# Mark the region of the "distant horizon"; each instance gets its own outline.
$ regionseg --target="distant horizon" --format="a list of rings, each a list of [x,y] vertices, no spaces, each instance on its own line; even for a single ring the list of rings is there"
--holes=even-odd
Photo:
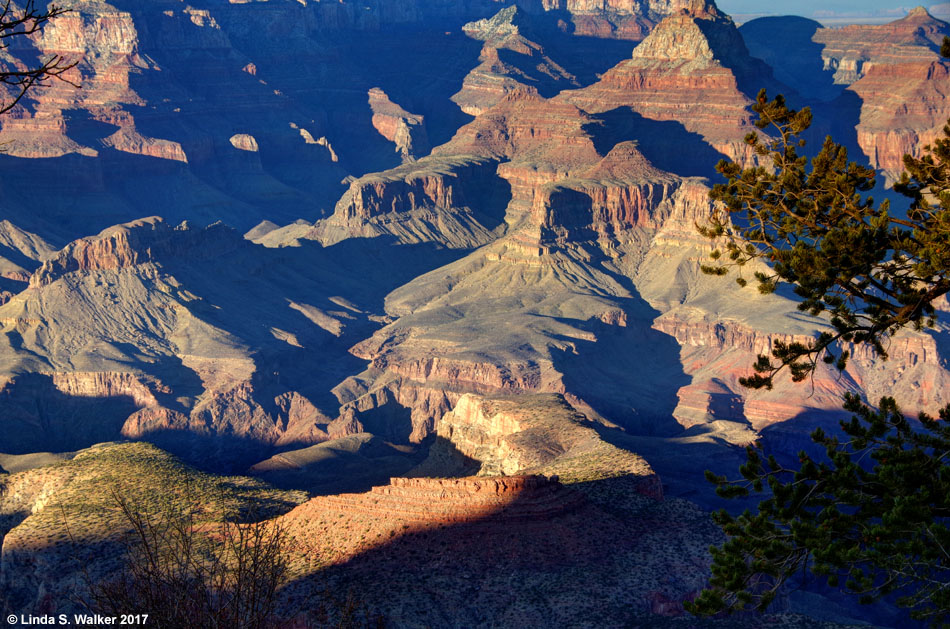
[[[911,9],[917,6],[925,6],[934,16],[946,19],[950,14],[950,2],[898,2],[883,0],[799,0],[791,7],[777,9],[775,3],[762,0],[716,0],[717,6],[728,14],[737,16],[748,15],[797,15],[821,21],[825,20],[836,21],[846,18],[856,18],[856,21],[888,21],[901,18]]]

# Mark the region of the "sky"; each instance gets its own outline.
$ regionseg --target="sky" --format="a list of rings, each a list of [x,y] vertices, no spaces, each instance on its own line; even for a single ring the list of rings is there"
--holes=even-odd
[[[946,0],[800,0],[717,0],[716,4],[727,13],[758,13],[791,14],[807,16],[814,15],[816,11],[831,11],[835,13],[863,13],[881,10],[891,10],[903,8],[912,8],[919,5],[930,6]]]

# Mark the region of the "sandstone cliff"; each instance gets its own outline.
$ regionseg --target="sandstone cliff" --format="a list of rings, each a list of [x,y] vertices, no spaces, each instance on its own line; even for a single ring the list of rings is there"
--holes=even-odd
[[[742,29],[754,54],[762,56],[806,98],[817,98],[832,101],[832,105],[820,110],[818,122],[835,131],[833,135],[841,141],[855,128],[857,145],[873,167],[883,171],[888,182],[895,180],[903,169],[902,156],[907,153],[919,155],[922,147],[939,136],[950,115],[950,108],[944,87],[948,79],[948,63],[940,60],[938,52],[944,36],[950,35],[950,25],[930,15],[924,7],[916,7],[903,18],[883,25],[854,25],[837,28],[822,28],[817,24],[793,18],[770,18],[747,23]],[[774,54],[777,48],[802,50],[798,55]]]
[[[462,89],[451,98],[465,113],[477,116],[499,102],[507,93],[518,90],[531,89],[548,96],[567,88],[580,87],[577,78],[551,58],[532,30],[533,20],[517,7],[509,7],[493,17],[466,24],[463,30],[468,37],[484,42],[479,58],[480,64],[464,78]]]
[[[632,58],[605,73],[600,81],[584,89],[566,92],[559,97],[593,114],[609,112],[613,114],[608,120],[632,124],[636,138],[649,142],[651,161],[684,174],[683,157],[669,155],[670,146],[676,146],[678,151],[694,151],[695,169],[690,174],[710,174],[713,163],[701,163],[712,158],[703,155],[702,148],[689,134],[697,134],[713,150],[741,163],[751,157],[742,141],[751,124],[749,92],[771,83],[771,71],[764,63],[750,56],[732,20],[717,10],[713,3],[696,2],[688,8],[665,19],[635,48]],[[666,121],[670,125],[655,124]]]
[[[553,475],[569,483],[590,482],[621,478],[639,493],[660,500],[663,494],[660,480],[643,459],[633,453],[611,445],[601,438],[585,416],[573,409],[561,396],[531,394],[504,398],[485,398],[465,393],[452,410],[441,418],[437,425],[437,439],[426,460],[413,473],[417,475],[439,475],[451,470],[452,460],[471,460],[479,465],[478,476],[491,476],[529,473]]]

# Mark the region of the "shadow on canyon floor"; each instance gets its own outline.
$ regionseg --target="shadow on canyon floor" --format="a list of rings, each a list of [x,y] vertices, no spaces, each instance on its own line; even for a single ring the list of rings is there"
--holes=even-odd
[[[681,122],[652,120],[643,116],[629,107],[620,107],[591,117],[599,124],[588,125],[585,129],[590,134],[598,153],[604,155],[619,142],[636,141],[640,152],[657,168],[686,177],[717,177],[714,166],[726,156],[713,148],[700,134],[688,131]]]
[[[590,261],[609,274],[611,279],[625,288],[630,297],[613,297],[624,313],[622,325],[609,324],[594,317],[581,322],[574,319],[556,319],[560,322],[587,332],[597,340],[589,341],[574,337],[559,339],[569,344],[567,349],[557,353],[552,349],[552,361],[555,369],[562,374],[566,391],[580,398],[601,415],[620,425],[631,434],[659,436],[669,436],[681,433],[684,429],[672,416],[679,401],[678,391],[691,382],[680,361],[680,344],[675,338],[652,328],[652,323],[661,313],[645,302],[631,279],[598,264],[608,262],[604,259]]]
[[[343,563],[323,569],[290,585],[283,594],[290,609],[319,599],[326,587],[336,592],[353,590],[360,599],[398,624],[423,622],[429,626],[521,626],[541,622],[559,627],[608,621],[621,625],[650,614],[653,609],[667,600],[675,602],[702,585],[705,578],[702,555],[713,531],[708,527],[693,531],[686,551],[677,557],[677,534],[685,541],[688,527],[696,527],[699,512],[689,512],[681,521],[667,521],[666,504],[639,495],[629,496],[623,478],[573,485],[565,493],[579,492],[588,498],[581,506],[532,518],[533,500],[516,497],[505,509],[468,523],[434,522],[426,526],[404,523],[398,516],[371,521],[372,515],[344,517],[348,534],[357,537],[364,526],[365,548]],[[526,517],[512,519],[522,509]]]
[[[739,30],[751,55],[763,60],[772,67],[776,79],[794,89],[803,97],[823,101],[833,100],[843,92],[845,86],[834,84],[834,70],[826,67],[822,57],[823,45],[813,41],[814,35],[822,26],[819,22],[798,16],[781,16],[754,19],[742,25]],[[786,53],[790,50],[796,50],[795,55]]]
[[[430,438],[421,444],[410,446],[397,446],[376,435],[354,435],[292,452],[293,467],[279,467],[269,470],[252,470],[253,475],[279,488],[305,491],[312,496],[331,495],[343,493],[359,493],[369,491],[374,487],[388,484],[391,478],[420,475],[446,477],[471,475],[478,469],[477,464],[471,472],[455,474],[456,467],[449,464],[440,464],[432,468],[432,474],[415,474],[418,465],[438,448],[429,447],[443,438]]]
[[[52,377],[45,374],[32,373],[20,375],[0,392],[0,452],[11,454],[23,454],[48,451],[63,452],[84,448],[97,443],[120,438],[120,431],[127,417],[139,408],[132,396],[128,394],[110,397],[69,395],[60,391],[54,383]]]

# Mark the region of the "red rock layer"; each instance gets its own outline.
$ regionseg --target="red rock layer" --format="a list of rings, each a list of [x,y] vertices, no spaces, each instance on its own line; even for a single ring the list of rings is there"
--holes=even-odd
[[[50,284],[64,274],[79,271],[102,270],[117,270],[164,258],[173,258],[179,255],[212,257],[243,245],[240,237],[232,229],[220,224],[202,230],[180,229],[173,228],[159,218],[151,217],[107,229],[95,237],[78,239],[69,244],[55,256],[45,262],[30,278],[30,286],[35,288]]]
[[[450,142],[434,149],[433,157],[470,154],[512,160],[549,164],[564,172],[574,167],[591,165],[601,159],[584,127],[593,121],[573,104],[546,100],[531,90],[517,90],[506,95],[503,100],[457,132]]]
[[[903,154],[920,155],[922,147],[942,135],[942,129],[950,116],[950,98],[946,86],[950,80],[950,62],[940,61],[937,52],[944,36],[950,35],[950,24],[934,18],[921,6],[910,12],[907,17],[888,24],[871,26],[849,26],[838,29],[819,29],[813,39],[824,46],[822,53],[826,69],[835,69],[835,83],[851,84],[850,90],[861,98],[861,110],[857,133],[858,142],[873,166],[883,171],[890,180],[896,179],[903,168]]]
[[[575,170],[589,168],[601,159],[586,128],[593,120],[572,104],[544,100],[535,91],[520,88],[505,95],[502,101],[459,130],[451,141],[433,150],[431,155],[419,161],[355,180],[337,205],[333,216],[317,225],[314,235],[329,243],[347,237],[393,233],[400,237],[432,239],[454,247],[459,240],[457,222],[472,220],[461,208],[481,209],[491,205],[491,198],[500,187],[498,177],[509,180],[512,198],[506,220],[513,225],[531,204],[537,187],[568,175]],[[476,224],[473,228],[462,223],[461,230],[471,229],[475,236],[460,239],[463,246],[470,246],[480,230],[486,237],[493,225]],[[500,222],[500,217],[482,217],[478,220],[493,219]],[[432,210],[423,214],[410,215],[421,210]],[[498,168],[499,162],[510,162]]]
[[[373,127],[384,137],[395,144],[395,150],[402,155],[404,159],[410,159],[427,154],[431,148],[425,130],[423,117],[410,113],[391,101],[384,91],[379,88],[373,88],[368,93],[370,106],[373,113],[372,120]]]
[[[590,169],[580,172],[570,180],[544,187],[534,198],[532,217],[540,227],[539,244],[545,246],[570,242],[599,241],[614,238],[634,228],[658,228],[666,216],[657,216],[657,210],[663,202],[671,198],[679,183],[677,179],[655,169],[643,157],[632,143],[622,143],[614,147],[606,157]]]
[[[933,413],[950,400],[943,392],[950,382],[950,376],[941,365],[935,339],[928,335],[900,336],[892,340],[888,349],[889,359],[885,363],[868,348],[845,344],[842,349],[851,353],[848,369],[843,374],[821,365],[809,385],[808,395],[803,395],[800,386],[786,380],[780,381],[773,391],[750,391],[739,384],[738,379],[752,374],[751,365],[756,355],[770,355],[776,341],[809,343],[812,337],[774,334],[756,330],[734,321],[687,320],[674,315],[657,318],[654,327],[674,337],[682,347],[681,356],[685,372],[693,376],[693,381],[678,392],[680,402],[674,413],[680,423],[687,427],[711,419],[748,422],[757,430],[804,415],[839,410],[845,392],[862,392],[872,401],[886,395],[896,397],[906,413],[914,415],[922,411]]]
[[[376,519],[420,525],[470,523],[491,517],[495,522],[543,521],[574,509],[584,503],[583,496],[562,486],[556,479],[539,476],[512,476],[510,477],[447,479],[417,478],[393,478],[389,486],[377,487],[367,494],[345,494],[314,499],[308,509],[323,508]]]
[[[850,87],[862,100],[861,116],[857,129],[858,142],[874,167],[885,171],[889,177],[896,178],[903,169],[903,155],[910,154],[920,157],[923,146],[944,135],[943,128],[950,118],[950,92],[945,88],[950,82],[950,62],[930,61],[918,63],[876,64],[867,70],[864,76]]]
[[[565,92],[557,98],[577,105],[589,113],[599,113],[627,107],[649,120],[680,122],[689,132],[698,133],[717,150],[736,160],[745,161],[750,157],[742,139],[751,126],[750,100],[740,91],[737,79],[760,75],[762,80],[768,79],[769,71],[762,63],[750,57],[732,21],[718,12],[713,5],[699,4],[665,19],[634,51],[632,58],[608,71],[598,83],[580,90]]]
[[[466,113],[477,116],[499,102],[507,93],[520,89],[542,89],[548,92],[580,86],[575,77],[547,55],[542,44],[532,40],[531,23],[516,6],[500,12],[494,17],[467,24],[463,29],[467,36],[485,42],[479,57],[480,64],[464,78],[462,89],[451,98]]]
[[[840,28],[818,29],[812,40],[824,46],[822,53],[826,70],[834,70],[836,83],[850,84],[863,77],[872,67],[883,64],[918,63],[933,60],[934,52],[942,42],[943,36],[950,34],[947,23],[934,18],[922,7],[917,7],[904,18],[884,25],[851,25]]]

